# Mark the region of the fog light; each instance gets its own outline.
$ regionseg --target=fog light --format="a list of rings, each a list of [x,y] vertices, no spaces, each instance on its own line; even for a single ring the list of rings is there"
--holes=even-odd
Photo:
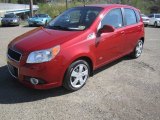
[[[39,80],[35,78],[30,78],[30,80],[31,84],[36,85],[39,83]]]

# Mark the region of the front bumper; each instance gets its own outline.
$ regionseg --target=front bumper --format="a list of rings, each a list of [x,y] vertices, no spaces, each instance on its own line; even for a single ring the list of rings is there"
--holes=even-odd
[[[4,25],[19,25],[19,22],[15,22],[11,21],[13,22],[9,21],[11,22],[1,21],[1,24]]]
[[[34,26],[41,25],[39,26],[44,25],[45,25],[45,22],[41,21],[28,21],[28,24],[31,25],[36,25]]]
[[[49,89],[54,87],[58,87],[62,85],[63,77],[64,73],[63,70],[63,66],[61,65],[59,64],[61,63],[56,61],[58,60],[53,60],[49,62],[38,64],[27,64],[24,62],[23,62],[25,58],[22,58],[22,61],[18,62],[11,60],[13,59],[7,58],[8,69],[11,75],[17,79],[20,82],[26,86],[31,88],[38,89]],[[39,84],[35,85],[31,84],[31,82],[26,79],[29,78],[36,78],[44,81],[44,84]],[[17,73],[13,73],[13,69],[12,71],[11,68],[12,66]]]
[[[149,23],[149,21],[143,21],[144,25],[148,25]]]

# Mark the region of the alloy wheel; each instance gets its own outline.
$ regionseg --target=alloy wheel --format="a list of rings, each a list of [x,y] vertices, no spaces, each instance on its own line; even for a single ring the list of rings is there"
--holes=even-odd
[[[139,57],[141,55],[143,48],[143,42],[144,41],[140,40],[137,45],[136,48],[136,57]]]
[[[89,75],[89,71],[87,66],[84,64],[79,64],[75,67],[74,67],[71,73],[70,80],[71,85],[75,88],[79,88],[84,85]]]

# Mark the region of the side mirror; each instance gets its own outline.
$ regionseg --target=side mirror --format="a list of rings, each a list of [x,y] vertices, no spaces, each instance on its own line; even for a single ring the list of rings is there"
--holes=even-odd
[[[114,30],[116,29],[112,26],[110,25],[104,25],[103,28],[102,27],[99,31],[99,33],[108,33],[116,31]]]

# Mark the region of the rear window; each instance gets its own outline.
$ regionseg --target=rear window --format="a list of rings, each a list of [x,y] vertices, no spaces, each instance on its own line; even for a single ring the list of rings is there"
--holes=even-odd
[[[125,8],[124,11],[125,15],[126,25],[130,25],[138,23],[137,22],[137,20],[134,10],[127,8]]]

